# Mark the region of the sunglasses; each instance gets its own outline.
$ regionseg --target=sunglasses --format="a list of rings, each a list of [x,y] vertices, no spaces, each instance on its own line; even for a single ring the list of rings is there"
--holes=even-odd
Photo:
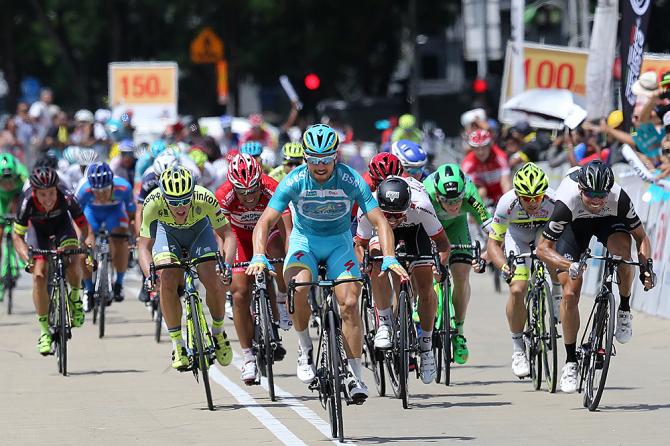
[[[325,164],[329,164],[335,161],[336,157],[336,153],[332,155],[319,157],[308,156],[304,156],[305,161],[310,164],[313,165]]]
[[[437,197],[440,202],[445,204],[448,205],[454,205],[460,203],[462,200],[464,195],[454,198],[448,198],[438,194]]]
[[[165,198],[166,201],[168,205],[173,207],[186,206],[190,205],[192,201],[192,197],[188,197],[188,198],[175,199],[171,199]]]
[[[405,212],[383,212],[384,217],[388,220],[400,220],[405,217]]]
[[[528,202],[540,202],[544,199],[544,194],[540,194],[540,195],[531,196],[523,195],[517,195],[521,201]]]
[[[287,166],[296,167],[302,165],[302,162],[294,161],[284,161],[284,163],[283,164]]]
[[[242,189],[235,187],[234,188],[236,194],[243,196],[251,195],[254,194],[260,190],[261,189],[257,186],[253,188],[243,189]]]
[[[609,193],[609,192],[605,191],[603,192],[599,192],[584,190],[582,189],[581,191],[583,195],[587,197],[587,198],[596,199],[603,199],[607,197]]]

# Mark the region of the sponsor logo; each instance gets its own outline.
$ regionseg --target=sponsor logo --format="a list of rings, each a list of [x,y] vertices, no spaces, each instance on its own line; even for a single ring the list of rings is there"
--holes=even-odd
[[[641,15],[645,14],[650,4],[651,0],[630,0],[630,3],[633,10],[636,15]]]
[[[645,35],[640,28],[641,22],[641,18],[637,17],[634,27],[631,32],[631,41],[629,47],[627,64],[628,68],[627,72],[628,76],[626,80],[625,95],[626,101],[633,107],[636,102],[636,96],[632,91],[632,86],[638,79],[642,62],[643,52],[643,47],[645,39]],[[648,0],[631,0],[631,5],[636,12],[636,3],[644,2],[649,3]],[[647,11],[648,4],[642,9],[637,4],[637,10]],[[635,12],[638,16],[642,14]]]
[[[397,199],[399,199],[399,192],[397,191],[387,191],[385,195],[386,199],[391,200],[389,201],[393,202]]]
[[[567,223],[566,221],[550,221],[548,226],[551,231],[559,234],[563,232]]]
[[[331,201],[323,203],[323,202],[312,201],[310,202],[300,202],[300,211],[305,217],[317,220],[333,220],[345,216],[350,210],[350,201]]]
[[[308,198],[318,197],[318,191],[314,190],[308,190],[307,192],[306,190],[304,196]]]
[[[630,208],[626,216],[627,219],[633,219],[637,218],[637,215],[634,209],[633,203],[631,201],[630,206]]]
[[[347,271],[350,271],[355,265],[353,261],[352,260],[348,260],[344,265],[346,267]]]
[[[358,187],[358,183],[355,177],[352,176],[347,173],[342,173],[341,180],[347,183],[355,186]]]
[[[196,206],[194,209],[194,212],[198,215],[202,214],[202,208],[200,206]]]
[[[304,252],[298,251],[300,252],[296,252],[294,255],[296,259],[296,260],[301,261],[302,257],[306,254]]]

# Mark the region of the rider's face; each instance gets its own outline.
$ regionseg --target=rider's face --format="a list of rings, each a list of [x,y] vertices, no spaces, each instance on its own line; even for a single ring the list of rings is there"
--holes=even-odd
[[[537,196],[519,196],[519,202],[524,211],[530,215],[534,215],[538,213],[542,206],[544,195],[539,195]]]
[[[40,205],[44,207],[47,211],[51,211],[55,207],[57,199],[57,188],[55,187],[44,189],[35,189],[35,196]]]
[[[583,190],[581,194],[582,201],[586,209],[590,212],[595,214],[599,212],[606,206],[607,202],[607,194],[603,197],[589,197]]]
[[[105,202],[110,200],[111,196],[112,186],[109,186],[104,188],[98,189],[91,189],[94,196],[96,202]]]
[[[474,152],[477,159],[482,162],[486,161],[489,157],[490,156],[491,146],[489,145],[484,145],[486,146],[476,147],[478,148],[473,148],[473,152]]]
[[[451,216],[455,216],[459,214],[461,210],[462,202],[462,200],[463,199],[451,202],[444,203],[446,202],[440,202],[441,205],[444,210],[447,214]]]
[[[316,164],[312,164],[308,162],[308,169],[311,175],[317,182],[324,183],[332,176],[335,166],[335,161],[331,161],[331,162],[323,164],[324,163]]]
[[[257,186],[253,189],[239,190],[235,187],[235,192],[238,199],[243,206],[249,209],[254,209],[260,200],[261,194],[260,192],[261,190],[260,186]]]
[[[173,206],[168,204],[168,207],[174,216],[178,219],[185,219],[188,215],[191,205],[191,203],[185,205]]]

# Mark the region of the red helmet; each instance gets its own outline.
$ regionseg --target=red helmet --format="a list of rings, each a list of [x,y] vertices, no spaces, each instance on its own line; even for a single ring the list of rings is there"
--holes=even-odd
[[[226,155],[225,157],[226,161],[230,164],[230,163],[235,156],[240,153],[239,150],[235,149],[231,149]]]
[[[369,163],[369,174],[371,179],[376,182],[380,182],[390,175],[401,176],[404,171],[403,167],[398,157],[390,153],[383,152],[374,156]]]
[[[468,143],[471,147],[476,148],[483,147],[491,144],[492,140],[491,134],[488,130],[482,129],[478,129],[469,133],[468,138]]]
[[[236,187],[240,189],[247,189],[252,188],[260,182],[262,173],[262,169],[258,162],[254,158],[247,154],[236,154],[230,161],[228,168],[228,180]]]
[[[263,123],[263,119],[262,115],[258,114],[250,114],[248,120],[249,120],[249,124],[253,127],[258,127],[262,125]]]

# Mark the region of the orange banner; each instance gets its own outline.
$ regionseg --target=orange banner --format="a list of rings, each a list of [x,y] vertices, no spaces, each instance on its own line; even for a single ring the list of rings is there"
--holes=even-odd
[[[120,104],[155,104],[176,103],[177,67],[154,67],[149,64],[141,66],[110,66],[110,80],[111,90],[110,105],[113,107]]]

